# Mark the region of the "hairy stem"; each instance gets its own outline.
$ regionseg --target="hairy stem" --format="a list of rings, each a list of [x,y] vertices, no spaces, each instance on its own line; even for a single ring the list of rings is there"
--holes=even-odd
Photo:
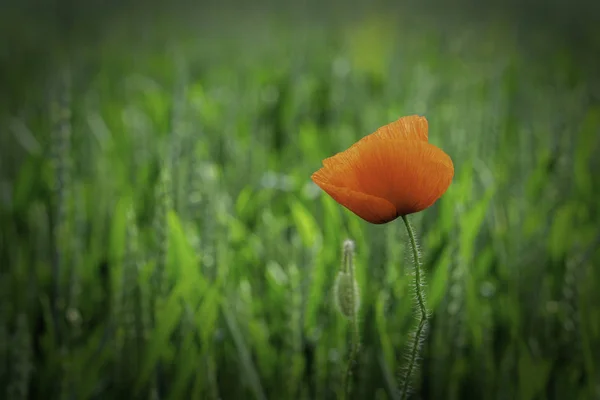
[[[360,344],[359,336],[358,319],[356,313],[352,317],[351,325],[352,323],[352,336],[350,353],[347,366],[346,373],[344,379],[345,380],[344,387],[344,398],[349,400],[351,392],[351,386],[352,374],[358,353]]]
[[[413,253],[413,258],[415,270],[415,279],[414,284],[415,292],[419,314],[419,318],[418,325],[413,338],[413,341],[409,355],[409,363],[406,371],[406,375],[401,390],[401,399],[406,399],[408,395],[411,380],[413,373],[416,368],[418,352],[427,321],[428,316],[425,301],[425,297],[422,289],[423,283],[423,278],[421,275],[421,265],[420,256],[415,237],[414,231],[406,216],[401,216],[404,221],[408,234]]]
[[[351,284],[352,284],[350,292],[351,297],[350,301],[352,313],[351,320],[352,336],[350,345],[351,347],[348,362],[344,379],[344,399],[349,399],[351,394],[351,386],[352,376],[359,350],[360,344],[358,321],[358,307],[356,307],[358,294],[356,293],[355,286],[353,251],[353,244],[351,247],[347,241],[344,246],[342,271],[349,274]]]

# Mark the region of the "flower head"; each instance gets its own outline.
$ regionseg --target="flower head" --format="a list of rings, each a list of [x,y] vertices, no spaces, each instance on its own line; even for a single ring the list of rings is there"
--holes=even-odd
[[[336,201],[366,221],[376,224],[387,223],[401,216],[421,211],[433,205],[444,193],[451,183],[454,173],[454,166],[449,156],[440,149],[428,142],[428,124],[426,118],[418,116],[406,116],[380,128],[375,132],[362,138],[348,149],[324,160],[323,167],[311,176],[312,180]]]

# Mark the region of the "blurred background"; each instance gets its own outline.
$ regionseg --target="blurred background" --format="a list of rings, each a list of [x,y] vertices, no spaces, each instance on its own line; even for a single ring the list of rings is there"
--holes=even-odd
[[[333,284],[341,264],[343,239],[356,242],[355,266],[361,298],[359,321],[361,344],[350,397],[357,399],[399,399],[400,373],[414,324],[410,249],[402,221],[376,226],[363,221],[327,197],[309,179],[324,158],[342,150],[379,127],[405,115],[418,114],[428,117],[430,141],[452,156],[456,173],[450,189],[432,208],[411,216],[423,254],[427,299],[432,315],[411,397],[418,399],[600,399],[600,79],[599,3],[555,1],[295,2],[177,2],[4,0],[0,10],[0,399],[339,399],[350,346],[351,324],[333,308]]]

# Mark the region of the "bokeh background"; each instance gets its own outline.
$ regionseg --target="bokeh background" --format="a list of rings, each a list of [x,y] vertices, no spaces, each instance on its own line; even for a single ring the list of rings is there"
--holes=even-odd
[[[332,287],[340,266],[342,241],[348,237],[356,242],[355,264],[361,297],[360,322],[361,347],[351,395],[356,399],[398,399],[398,380],[414,318],[407,236],[401,221],[377,226],[364,222],[323,194],[309,179],[323,159],[350,146],[354,141],[403,115],[420,114],[429,118],[430,142],[444,149],[454,160],[456,174],[449,191],[431,208],[410,218],[418,234],[428,283],[426,293],[432,317],[412,395],[414,399],[600,399],[600,106],[598,6],[591,2],[441,1],[412,2],[214,2],[62,1],[6,0],[0,6],[0,399],[338,399],[349,350],[350,324],[333,308]]]

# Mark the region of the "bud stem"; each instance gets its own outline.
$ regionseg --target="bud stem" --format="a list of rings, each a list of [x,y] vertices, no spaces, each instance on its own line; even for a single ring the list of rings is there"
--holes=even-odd
[[[352,336],[350,346],[350,352],[346,372],[344,376],[344,388],[343,399],[349,399],[352,391],[351,386],[352,374],[354,369],[360,346],[360,339],[358,323],[358,309],[355,305],[358,301],[358,294],[355,289],[355,281],[353,255],[354,244],[347,240],[344,245],[343,258],[343,271],[349,274],[350,280],[352,284],[351,297],[352,310],[351,321]]]

